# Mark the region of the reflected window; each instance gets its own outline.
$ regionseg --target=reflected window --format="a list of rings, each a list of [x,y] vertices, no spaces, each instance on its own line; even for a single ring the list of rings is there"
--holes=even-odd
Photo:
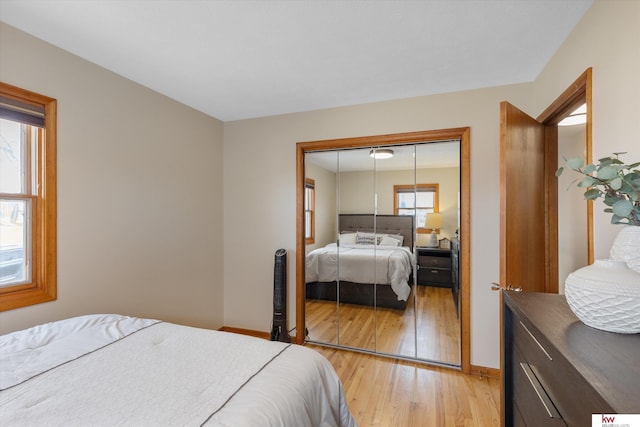
[[[305,182],[305,244],[313,244],[315,241],[315,180],[306,177]]]
[[[438,212],[439,188],[439,184],[418,184],[414,185],[394,185],[394,215],[410,215],[415,216],[416,229],[417,233],[431,233],[432,230],[424,227],[426,219],[428,213]]]

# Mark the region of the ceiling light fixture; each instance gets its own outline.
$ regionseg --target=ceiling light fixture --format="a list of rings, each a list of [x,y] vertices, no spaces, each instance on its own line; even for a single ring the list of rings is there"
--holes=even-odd
[[[394,154],[393,150],[389,149],[372,149],[370,152],[370,156],[375,159],[387,159],[392,158]]]
[[[586,114],[586,104],[587,103],[583,104],[575,110],[568,116],[561,120],[558,124],[558,126],[571,126],[576,125],[585,124],[587,119]]]

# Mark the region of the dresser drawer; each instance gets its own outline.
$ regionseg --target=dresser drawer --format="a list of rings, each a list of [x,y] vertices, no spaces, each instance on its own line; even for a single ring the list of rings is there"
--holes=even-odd
[[[422,284],[425,283],[437,283],[449,286],[451,286],[451,270],[447,269],[424,267],[420,266],[418,273],[418,282]]]
[[[538,331],[527,321],[515,315],[513,324],[514,352],[520,354],[521,362],[527,365],[567,425],[580,427],[591,424],[591,413],[610,413],[611,407],[594,390],[591,386],[544,337],[540,336]],[[514,362],[514,376],[523,369]],[[580,390],[580,397],[576,398],[575,390]],[[523,417],[527,419],[523,412]]]
[[[526,425],[530,427],[557,426],[566,426],[566,425],[550,397],[519,350],[514,349],[512,370],[513,374],[514,404],[514,425]]]
[[[438,268],[451,269],[451,259],[448,255],[447,257],[430,255],[418,255],[418,265],[425,267],[431,267]]]

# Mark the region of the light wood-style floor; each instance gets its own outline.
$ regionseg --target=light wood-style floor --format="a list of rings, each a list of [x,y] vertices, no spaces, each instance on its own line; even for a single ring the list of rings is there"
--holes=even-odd
[[[337,305],[334,301],[306,300],[306,323],[309,339],[323,343],[344,345],[384,353],[400,354],[404,356],[437,361],[457,365],[461,364],[460,351],[460,324],[450,289],[427,286],[417,286],[417,303],[415,309],[411,298],[405,310],[377,308],[347,304]]]
[[[413,362],[400,361],[361,353],[309,344],[305,345],[323,354],[331,362],[342,382],[350,410],[360,427],[374,426],[397,427],[500,426],[500,380],[467,375],[457,371],[445,368],[430,367]]]
[[[350,409],[359,426],[407,427],[500,426],[500,380],[467,375],[455,370],[310,344],[305,344],[324,355],[332,364],[342,382]],[[341,343],[371,350],[413,355],[416,350],[414,335],[414,313],[418,312],[417,323],[418,330],[417,355],[422,358],[460,364],[460,328],[450,289],[418,286],[417,310],[411,304],[404,310],[376,309],[352,305],[343,305],[337,309],[335,302],[308,300],[306,306],[306,322],[311,339],[334,344]]]

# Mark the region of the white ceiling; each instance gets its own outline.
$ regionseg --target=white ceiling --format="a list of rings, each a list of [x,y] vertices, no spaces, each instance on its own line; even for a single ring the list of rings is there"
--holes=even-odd
[[[591,4],[593,0],[456,0],[370,1],[268,0],[0,0],[0,20],[223,121],[234,120],[533,81]]]

